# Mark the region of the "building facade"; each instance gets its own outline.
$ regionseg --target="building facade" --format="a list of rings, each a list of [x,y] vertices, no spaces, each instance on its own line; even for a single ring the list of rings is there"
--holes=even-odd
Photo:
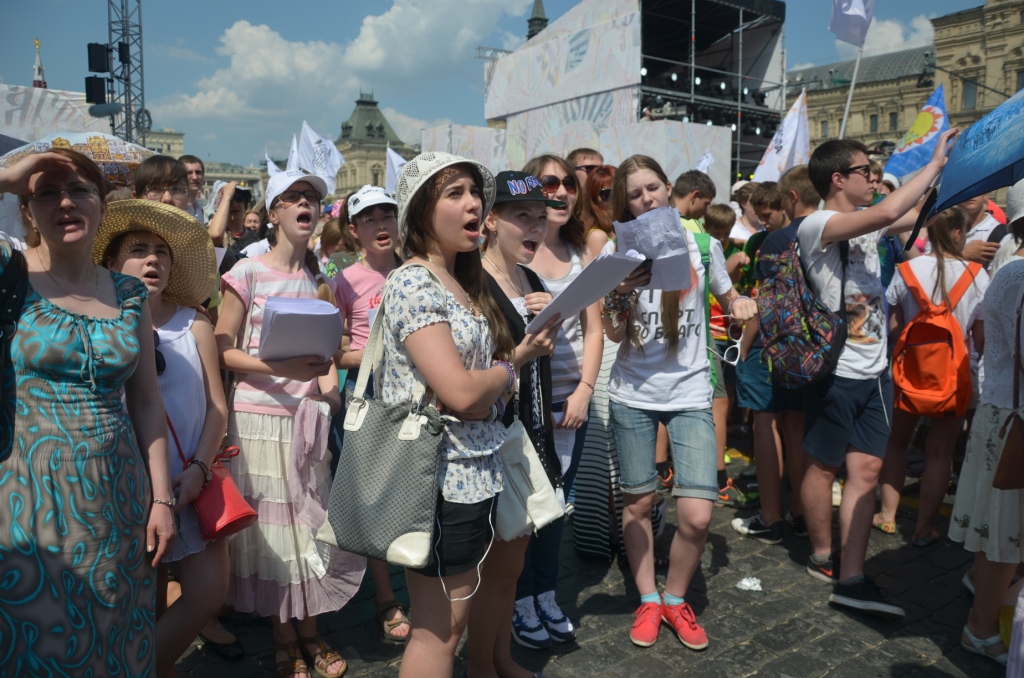
[[[407,144],[400,139],[380,109],[372,93],[361,93],[349,118],[341,127],[341,134],[334,143],[346,160],[338,173],[335,197],[344,197],[367,184],[385,186],[386,152],[388,147],[407,160],[412,158],[419,152],[419,148]]]
[[[184,133],[178,132],[172,128],[152,130],[145,137],[144,147],[159,154],[171,156],[177,158],[184,154]]]
[[[943,85],[946,107],[951,125],[966,128],[997,107],[1024,86],[1024,0],[985,0],[982,6],[931,19],[935,32],[933,45],[863,58],[854,91],[845,137],[862,141],[872,152],[872,157],[885,162],[936,87]],[[787,75],[787,97],[790,103],[806,86],[812,148],[829,139],[838,139],[854,61],[843,62],[792,70]],[[1001,190],[996,201],[1006,194]]]

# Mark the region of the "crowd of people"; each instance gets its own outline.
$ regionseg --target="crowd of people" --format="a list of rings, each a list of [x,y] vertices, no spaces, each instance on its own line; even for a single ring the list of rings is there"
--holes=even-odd
[[[731,524],[739,534],[769,544],[809,538],[808,575],[831,585],[831,604],[898,620],[906,614],[864,571],[871,530],[894,535],[910,447],[922,440],[925,460],[912,546],[922,549],[943,538],[935,524],[953,479],[957,488],[948,537],[976,555],[962,582],[975,597],[960,640],[964,648],[1002,664],[1024,658],[1020,533],[1020,491],[992,489],[1004,452],[1008,418],[1020,405],[1021,298],[1024,293],[1024,183],[1010,189],[1007,226],[997,223],[983,195],[940,213],[908,244],[926,190],[941,174],[957,131],[943,134],[928,165],[899,187],[856,141],[828,141],[775,182],[740,182],[721,200],[709,175],[691,169],[672,180],[654,157],[634,155],[613,167],[593,148],[534,157],[520,170],[499,171],[448,153],[424,152],[403,167],[395,194],[371,185],[330,203],[324,179],[295,169],[271,176],[260,206],[243,185],[217,184],[203,203],[204,167],[200,158],[155,156],[140,164],[130,187],[112,187],[87,157],[63,148],[29,155],[0,172],[0,191],[19,195],[26,238],[0,237],[0,319],[4,324],[0,496],[10,518],[0,537],[5,584],[0,588],[0,662],[15,675],[175,676],[175,663],[197,637],[227,661],[242,659],[246,649],[218,619],[228,609],[269,619],[278,676],[342,676],[347,662],[318,632],[318,616],[344,608],[370,570],[382,642],[405,645],[400,676],[452,676],[457,644],[468,629],[468,676],[530,678],[511,655],[512,643],[540,651],[586,633],[560,609],[559,558],[566,518],[498,538],[494,521],[508,481],[501,458],[508,428],[521,422],[584,556],[626,555],[638,598],[629,640],[649,648],[665,628],[687,648],[702,651],[710,642],[686,596],[701,560],[715,505],[747,510]],[[427,390],[444,416],[429,563],[404,570],[409,609],[394,594],[390,563],[352,554],[318,540],[339,456],[374,453],[346,443],[346,406],[355,397],[414,407]],[[599,257],[617,251],[616,227],[663,208],[675,208],[690,265],[683,290],[652,289],[652,265],[640,265],[596,303],[529,333],[529,322]],[[782,338],[763,331],[764,304],[786,256],[793,256],[819,306],[840,316],[846,338],[822,377],[804,388],[789,388],[771,368]],[[345,330],[333,357],[259,358],[266,301],[278,297],[316,299],[336,306]],[[209,539],[195,505],[228,450],[230,476],[256,521],[228,537]],[[922,342],[947,348],[956,374],[946,402],[928,407],[909,383],[937,382],[950,366],[907,360]],[[750,424],[756,480],[729,477],[726,435],[735,423]],[[356,392],[365,349],[378,326],[384,355],[364,394]],[[665,524],[666,494],[675,500],[676,520],[666,553],[657,547]],[[920,338],[940,318],[948,333]],[[838,506],[839,543],[833,544],[833,506]]]

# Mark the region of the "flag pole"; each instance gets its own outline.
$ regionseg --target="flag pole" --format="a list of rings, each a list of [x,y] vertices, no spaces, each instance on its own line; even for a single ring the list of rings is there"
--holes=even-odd
[[[838,139],[844,139],[852,100],[853,92],[855,87],[863,50],[863,44],[858,51],[850,87],[847,98],[843,117]]]

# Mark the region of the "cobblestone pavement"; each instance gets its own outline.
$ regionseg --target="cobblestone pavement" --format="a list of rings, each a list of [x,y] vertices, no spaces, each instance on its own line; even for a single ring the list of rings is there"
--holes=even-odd
[[[770,546],[739,536],[729,524],[740,512],[716,507],[702,563],[687,595],[711,641],[705,652],[689,651],[663,626],[657,645],[645,650],[631,645],[628,635],[638,597],[624,557],[611,564],[578,558],[572,546],[570,529],[566,529],[557,597],[564,611],[579,623],[579,642],[539,653],[513,647],[517,662],[550,678],[605,676],[699,676],[703,678],[749,676],[878,676],[981,677],[1005,675],[998,665],[962,650],[958,641],[972,599],[960,582],[972,555],[944,540],[923,549],[910,546],[913,512],[901,507],[896,536],[872,531],[866,570],[908,613],[900,624],[833,608],[827,602],[829,587],[804,572],[810,543],[787,532],[783,545]],[[375,618],[371,578],[367,575],[359,595],[342,612],[322,617],[320,627],[325,638],[342,652],[349,664],[348,676],[397,676],[402,648],[384,644]],[[243,642],[248,656],[241,662],[227,663],[195,644],[178,665],[179,676],[199,678],[244,678],[275,674],[270,627],[263,621],[236,616],[224,622]],[[740,591],[735,584],[749,575],[761,579],[763,592]],[[402,575],[395,569],[392,579],[399,598],[408,603]],[[463,676],[465,648],[461,646],[454,676]],[[743,464],[734,462],[729,471],[735,474]],[[675,512],[671,506],[670,521],[674,526]],[[658,571],[660,585],[666,573]]]

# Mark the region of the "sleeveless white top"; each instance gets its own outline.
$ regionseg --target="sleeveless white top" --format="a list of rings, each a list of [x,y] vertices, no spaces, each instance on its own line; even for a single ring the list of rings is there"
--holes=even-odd
[[[561,329],[559,333],[554,353],[551,358],[552,402],[557,403],[564,401],[576,390],[582,375],[583,345],[583,337],[580,324],[581,313],[563,320]],[[552,297],[557,297],[582,271],[582,262],[578,251],[571,249],[571,268],[564,277],[556,279],[549,279],[537,273]]]
[[[157,379],[165,408],[186,460],[194,459],[205,420],[207,403],[201,362],[195,340],[190,331],[196,312],[193,308],[179,306],[172,318],[156,331],[160,344],[155,348],[163,355],[166,367]],[[178,516],[179,535],[168,561],[172,562],[202,550],[205,544],[200,535],[198,523],[192,506],[186,506]],[[168,450],[170,473],[172,479],[183,472],[184,468],[174,437],[168,432]]]

